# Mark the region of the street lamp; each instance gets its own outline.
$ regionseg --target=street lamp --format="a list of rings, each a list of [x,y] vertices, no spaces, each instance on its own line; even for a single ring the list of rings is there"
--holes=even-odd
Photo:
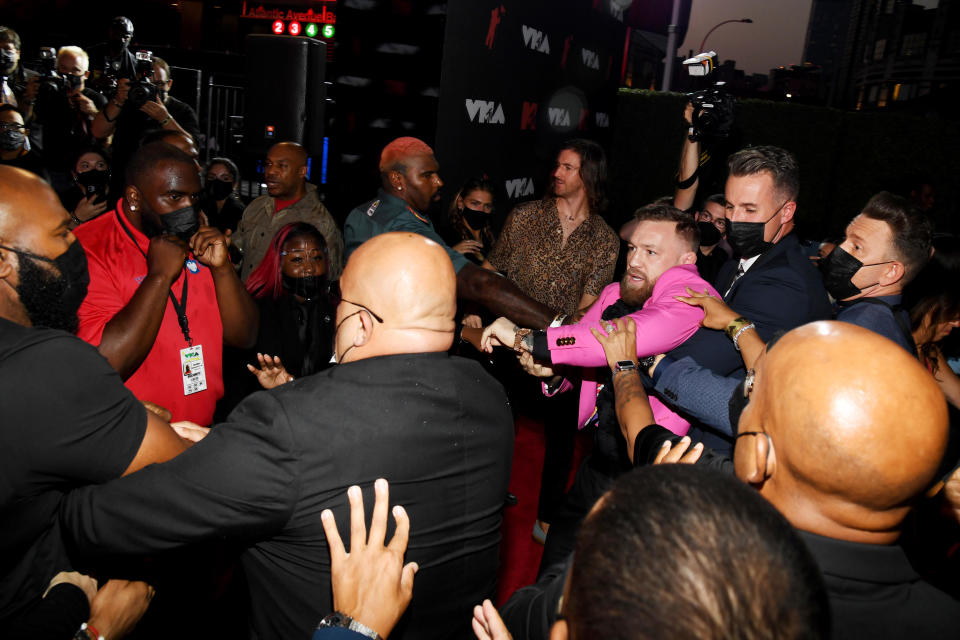
[[[710,29],[704,37],[697,52],[698,53],[705,52],[705,44],[708,38],[712,33],[715,30],[719,27],[725,24],[737,22],[738,23],[753,23],[753,20],[749,18],[745,18],[741,19],[732,19],[721,22],[716,25]]]

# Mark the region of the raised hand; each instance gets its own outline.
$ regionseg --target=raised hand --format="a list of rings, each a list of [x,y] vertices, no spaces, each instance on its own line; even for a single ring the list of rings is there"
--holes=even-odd
[[[190,247],[199,262],[212,268],[222,267],[230,264],[227,239],[218,229],[208,226],[201,226],[197,232],[190,238]]]
[[[374,483],[375,501],[368,537],[365,522],[362,493],[359,487],[351,486],[347,493],[350,504],[350,552],[346,552],[333,515],[329,509],[320,513],[331,556],[331,573],[334,609],[377,632],[381,638],[386,638],[411,601],[414,578],[419,566],[414,562],[403,564],[403,557],[407,547],[410,523],[409,518],[402,506],[396,505],[392,510],[396,526],[393,539],[385,546],[389,497],[388,481],[381,478]]]
[[[475,635],[478,640],[513,640],[497,610],[489,599],[485,599],[482,604],[474,606],[474,615],[472,620],[472,624]]]
[[[618,361],[629,360],[638,363],[636,341],[636,327],[634,319],[630,317],[616,319],[607,325],[608,333],[604,334],[596,328],[590,328],[591,332],[601,345],[604,351],[609,366],[612,370]]]
[[[247,365],[248,370],[256,376],[259,382],[264,389],[271,389],[294,380],[294,376],[288,373],[281,361],[279,357],[258,353],[257,358],[260,365],[260,369],[250,364]]]
[[[543,378],[551,378],[555,376],[554,370],[549,366],[543,364],[534,359],[533,355],[528,352],[524,351],[518,354],[518,362],[525,372],[536,377]]]
[[[184,263],[188,256],[188,248],[187,244],[174,235],[161,235],[151,239],[147,253],[148,276],[152,275],[162,277],[166,282],[171,283],[175,282],[182,270]]]
[[[490,325],[484,329],[481,339],[481,347],[485,352],[492,353],[494,347],[501,346],[512,348],[514,344],[516,335],[515,324],[510,320],[504,317],[500,317]]]
[[[669,440],[664,442],[654,460],[652,464],[671,464],[675,463],[684,464],[693,464],[697,462],[703,453],[704,447],[703,443],[697,443],[690,447],[692,441],[688,436],[684,436],[680,441],[672,445]]]
[[[697,306],[703,309],[705,314],[700,324],[706,328],[722,330],[740,315],[730,308],[722,299],[713,296],[706,290],[701,294],[694,291],[690,288],[685,287],[689,297],[676,296],[676,299],[691,306]]]

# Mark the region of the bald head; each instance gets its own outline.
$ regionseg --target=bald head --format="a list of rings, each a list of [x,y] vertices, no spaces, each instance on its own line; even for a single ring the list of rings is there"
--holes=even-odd
[[[269,149],[264,166],[264,177],[269,196],[282,200],[298,200],[305,195],[308,155],[306,150],[302,145],[292,142],[281,142],[274,145]]]
[[[338,331],[336,348],[339,362],[349,349],[348,361],[379,355],[447,350],[452,343],[456,305],[456,278],[450,258],[440,245],[418,234],[406,232],[393,232],[379,235],[364,243],[351,255],[340,281],[343,300],[337,310]]]
[[[32,324],[30,312],[17,289],[21,284],[21,262],[29,259],[23,252],[52,260],[62,255],[75,241],[73,234],[69,232],[69,216],[62,206],[56,194],[48,184],[33,173],[5,165],[0,165],[0,184],[4,185],[0,193],[0,273],[0,317],[22,324]],[[44,266],[40,266],[48,274],[56,274]]]
[[[799,528],[837,538],[881,543],[890,541],[914,500],[930,486],[946,447],[948,420],[944,397],[932,376],[908,353],[893,342],[869,330],[843,322],[821,322],[805,325],[786,334],[757,365],[754,392],[741,418],[738,432],[759,431],[769,433],[772,451],[765,436],[741,436],[736,449],[737,474],[744,479],[759,485],[761,492]]]

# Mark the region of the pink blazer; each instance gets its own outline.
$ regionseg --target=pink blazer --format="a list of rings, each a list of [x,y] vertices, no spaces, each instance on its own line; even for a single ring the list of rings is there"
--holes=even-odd
[[[651,296],[640,310],[630,315],[636,323],[637,337],[637,353],[639,358],[666,352],[682,344],[697,331],[704,314],[701,309],[676,300],[674,296],[681,295],[686,296],[686,286],[700,293],[706,289],[712,295],[718,295],[714,288],[699,276],[695,264],[673,266],[662,274],[654,286]],[[603,348],[590,332],[591,327],[602,329],[601,316],[604,309],[618,300],[620,295],[620,283],[613,283],[604,288],[598,299],[577,324],[547,329],[547,338],[553,363],[583,367],[578,420],[579,429],[584,428],[595,412],[598,389],[597,368],[607,366]],[[685,435],[690,426],[688,422],[668,408],[655,397],[649,397],[655,421],[678,435]],[[555,393],[560,393],[571,389],[573,384],[565,380]]]

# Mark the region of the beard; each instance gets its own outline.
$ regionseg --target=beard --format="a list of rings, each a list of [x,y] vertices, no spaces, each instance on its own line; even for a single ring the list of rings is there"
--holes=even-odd
[[[641,307],[652,294],[655,283],[650,281],[644,274],[644,279],[641,284],[632,283],[629,271],[624,274],[620,284],[620,298],[627,304],[633,307]]]
[[[16,290],[32,325],[62,330],[72,334],[76,333],[78,326],[77,308],[67,308],[65,302],[70,296],[65,296],[68,286],[68,279],[62,274],[56,274],[40,266],[31,258],[24,257],[19,262],[18,273],[19,283]]]

